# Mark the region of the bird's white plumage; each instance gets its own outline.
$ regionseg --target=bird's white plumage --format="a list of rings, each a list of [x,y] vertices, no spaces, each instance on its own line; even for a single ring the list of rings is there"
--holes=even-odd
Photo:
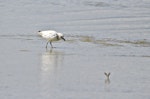
[[[62,33],[57,33],[56,31],[52,30],[47,30],[43,31],[38,31],[38,34],[44,38],[48,41],[46,45],[46,49],[47,47],[48,42],[50,42],[51,46],[52,48],[53,46],[52,45],[52,41],[57,41],[61,39],[62,39],[65,41],[64,37],[63,39],[63,35]]]
[[[57,32],[52,30],[49,30],[45,31],[39,31],[39,35],[40,35],[44,38],[48,40],[52,40],[57,36]]]

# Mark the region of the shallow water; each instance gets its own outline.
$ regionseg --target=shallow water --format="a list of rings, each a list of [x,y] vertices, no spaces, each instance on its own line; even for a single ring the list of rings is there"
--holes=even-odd
[[[128,0],[124,1],[120,0],[82,0],[78,1],[74,0],[47,0],[43,1],[23,0],[18,1],[14,0],[10,1],[6,0],[4,1],[0,1],[0,14],[1,12],[0,21],[0,69],[0,99],[14,99],[18,98],[23,99],[51,99],[49,98],[58,99],[97,99],[101,98],[106,99],[150,99],[150,85],[149,87],[150,80],[150,50],[150,27],[150,1],[146,0]],[[52,49],[51,48],[45,49],[46,41],[41,38],[37,35],[37,31],[42,30],[46,30],[51,29],[61,32],[65,35],[66,40],[65,42],[61,41],[53,43],[56,48]],[[107,79],[103,72],[111,72],[110,79]]]

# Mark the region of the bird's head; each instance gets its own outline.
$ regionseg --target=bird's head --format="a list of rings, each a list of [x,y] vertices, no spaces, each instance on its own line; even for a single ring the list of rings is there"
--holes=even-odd
[[[57,34],[59,38],[64,40],[65,41],[64,35],[61,33],[57,33]]]

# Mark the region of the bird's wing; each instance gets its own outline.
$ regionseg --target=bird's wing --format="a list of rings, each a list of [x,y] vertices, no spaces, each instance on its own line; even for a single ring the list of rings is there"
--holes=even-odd
[[[44,33],[56,33],[56,31],[52,30],[47,30],[43,31],[40,32]]]
[[[42,36],[44,33],[44,35],[47,34],[52,33],[56,33],[56,31],[52,30],[47,30],[45,31],[39,31],[38,34]]]
[[[52,30],[49,30],[45,31],[41,31],[42,36],[41,34],[41,36],[44,38],[49,39],[49,40],[54,38],[57,37],[57,32]]]

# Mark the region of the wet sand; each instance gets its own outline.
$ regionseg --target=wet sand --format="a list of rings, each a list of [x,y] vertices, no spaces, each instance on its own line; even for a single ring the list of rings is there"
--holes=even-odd
[[[106,99],[149,99],[150,85],[149,87],[150,77],[150,51],[149,53],[150,45],[150,19],[149,6],[150,2],[146,0],[142,2],[139,0],[134,1],[130,0],[122,2],[121,0],[111,0],[98,2],[95,0],[91,1],[87,0],[82,0],[78,2],[74,0],[70,1],[66,0],[59,1],[57,2],[54,0],[42,2],[43,1],[26,1],[22,0],[18,1],[15,0],[11,1],[0,1],[0,12],[4,14],[0,16],[0,25],[1,29],[0,36],[0,61],[0,99],[12,99],[16,98],[25,99],[51,99],[49,98],[58,99],[97,99],[101,98]],[[37,31],[42,30],[46,30],[49,29],[53,29],[64,34],[67,41],[54,42],[53,44],[56,48],[51,49],[49,44],[48,49],[45,48],[46,41],[41,38],[37,35]],[[104,74],[104,72],[111,72],[109,80]]]

